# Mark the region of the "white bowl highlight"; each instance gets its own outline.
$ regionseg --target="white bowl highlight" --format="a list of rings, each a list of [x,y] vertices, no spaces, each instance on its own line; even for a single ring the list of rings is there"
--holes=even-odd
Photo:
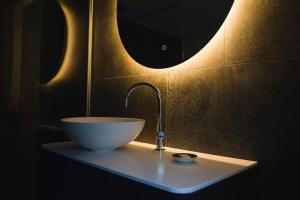
[[[130,118],[108,117],[75,117],[73,118],[67,118],[61,119],[64,129],[66,134],[79,145],[85,148],[92,150],[99,151],[112,150],[122,146],[132,141],[139,135],[143,128],[146,121],[142,119]]]

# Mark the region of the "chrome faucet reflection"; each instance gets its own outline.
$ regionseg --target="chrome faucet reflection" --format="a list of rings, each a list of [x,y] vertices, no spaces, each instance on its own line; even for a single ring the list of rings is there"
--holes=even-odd
[[[126,93],[125,98],[125,108],[127,108],[128,104],[128,98],[131,93],[137,88],[140,87],[145,86],[149,87],[155,91],[157,98],[157,107],[158,117],[157,128],[156,145],[156,149],[157,151],[161,151],[164,150],[163,139],[164,141],[164,136],[162,118],[162,101],[161,94],[158,88],[155,86],[149,83],[145,82],[140,82],[131,86]]]

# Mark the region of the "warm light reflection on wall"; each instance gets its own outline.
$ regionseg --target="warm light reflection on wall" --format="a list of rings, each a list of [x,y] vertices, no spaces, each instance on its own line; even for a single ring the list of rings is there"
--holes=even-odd
[[[54,78],[49,81],[46,85],[48,86],[52,86],[59,82],[61,82],[71,78],[74,74],[76,69],[72,68],[73,63],[72,59],[72,53],[75,49],[75,35],[76,31],[75,20],[75,15],[69,7],[62,1],[58,1],[60,5],[65,16],[67,29],[65,53],[63,61],[61,66],[58,72],[54,77]]]

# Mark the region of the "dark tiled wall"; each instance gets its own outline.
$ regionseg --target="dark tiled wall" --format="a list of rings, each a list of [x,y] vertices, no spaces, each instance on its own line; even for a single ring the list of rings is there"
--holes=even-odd
[[[202,51],[189,61],[179,66],[165,70],[152,70],[142,66],[131,59],[122,46],[118,33],[115,17],[116,1],[95,1],[93,68],[93,84],[92,111],[95,116],[124,116],[145,118],[147,124],[137,140],[154,143],[156,102],[151,90],[143,89],[135,92],[130,98],[129,109],[124,111],[122,100],[125,92],[134,82],[147,81],[158,86],[162,92],[164,100],[164,120],[166,127],[166,145],[169,146],[246,159],[258,160],[260,168],[259,181],[259,186],[261,193],[260,199],[268,199],[281,196],[286,198],[297,191],[292,184],[283,184],[290,182],[290,177],[300,177],[295,160],[300,158],[300,152],[297,147],[300,142],[297,114],[300,110],[299,106],[300,38],[300,27],[298,23],[300,19],[300,0],[279,1],[275,0],[236,0],[233,8],[224,25],[213,40]]]

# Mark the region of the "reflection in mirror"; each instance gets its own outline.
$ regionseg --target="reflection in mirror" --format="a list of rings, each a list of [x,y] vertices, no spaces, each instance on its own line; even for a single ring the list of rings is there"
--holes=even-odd
[[[44,3],[42,15],[42,21],[41,56],[40,81],[40,83],[44,83],[44,84],[48,82],[56,75],[60,68],[63,59],[66,41],[66,22],[64,14],[60,5],[57,1],[51,0],[45,0]]]
[[[139,63],[148,67],[155,68],[161,68],[170,67],[181,63],[190,58],[202,49],[212,38],[221,26],[229,12],[234,0],[162,0],[158,1],[146,0],[118,0],[117,15],[119,33],[123,44],[129,55]]]

